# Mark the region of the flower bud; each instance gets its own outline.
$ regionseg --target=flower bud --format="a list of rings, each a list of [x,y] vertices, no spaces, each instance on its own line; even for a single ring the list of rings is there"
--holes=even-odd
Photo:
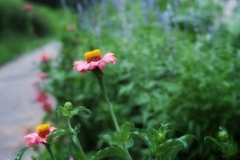
[[[71,102],[67,102],[64,104],[64,108],[65,108],[69,111],[70,111],[74,108],[73,107]]]
[[[166,137],[166,134],[164,133],[158,133],[158,137],[157,138],[158,142],[160,142],[160,143],[164,141]]]
[[[228,138],[228,133],[225,131],[220,131],[218,134],[218,138],[223,141],[226,141]]]

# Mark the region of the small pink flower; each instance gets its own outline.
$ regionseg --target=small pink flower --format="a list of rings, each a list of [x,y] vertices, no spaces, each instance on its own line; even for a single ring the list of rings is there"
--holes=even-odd
[[[23,6],[23,10],[27,12],[31,11],[32,9],[33,11],[33,6],[29,4],[27,4]]]
[[[41,125],[40,125],[36,127],[37,133],[31,133],[24,136],[24,137],[26,140],[28,146],[31,147],[35,146],[41,143],[47,143],[46,139],[49,133],[50,133],[57,128],[53,127],[49,127],[51,126],[48,124],[43,124]]]
[[[95,51],[87,52],[86,52],[84,56],[85,56],[86,62],[81,60],[77,61],[74,62],[74,69],[82,73],[84,73],[88,70],[93,70],[98,67],[101,71],[102,70],[105,68],[107,62],[108,63],[116,64],[116,58],[113,53],[109,53],[105,54],[102,58],[100,51],[101,50],[93,50]]]
[[[74,160],[73,157],[70,157],[69,160]]]
[[[51,58],[51,57],[46,55],[46,54],[43,53],[40,58],[40,62],[44,63],[49,61]]]
[[[49,103],[45,103],[44,105],[43,103],[42,109],[46,112],[51,112],[52,110],[52,105]]]
[[[41,91],[36,91],[35,96],[36,101],[40,103],[46,103],[49,97],[50,96],[46,93]]]
[[[38,76],[41,80],[42,79],[46,78],[46,73],[42,72],[38,74]]]

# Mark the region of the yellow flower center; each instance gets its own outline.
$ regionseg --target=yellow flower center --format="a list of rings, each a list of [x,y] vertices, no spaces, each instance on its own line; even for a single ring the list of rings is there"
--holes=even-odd
[[[46,137],[50,132],[50,125],[48,124],[43,124],[36,127],[36,128],[38,135],[42,138],[46,138]]]
[[[98,61],[102,59],[101,55],[100,50],[97,49],[89,52],[87,52],[85,53],[84,56],[88,64],[89,63],[93,61]]]

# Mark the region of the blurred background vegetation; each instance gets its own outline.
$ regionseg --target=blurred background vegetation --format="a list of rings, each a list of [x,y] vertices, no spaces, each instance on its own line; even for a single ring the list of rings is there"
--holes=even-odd
[[[75,105],[83,105],[90,109],[92,113],[90,118],[76,118],[75,122],[82,122],[80,138],[86,151],[97,150],[104,145],[98,136],[105,133],[113,128],[106,104],[102,101],[102,97],[96,79],[90,72],[83,76],[72,69],[72,65],[75,60],[84,59],[83,54],[98,47],[103,53],[114,52],[118,60],[116,66],[109,66],[104,70],[105,80],[109,97],[115,108],[120,124],[126,121],[133,122],[137,127],[150,128],[158,128],[162,122],[169,122],[176,131],[174,136],[180,136],[189,133],[198,136],[198,141],[192,141],[188,151],[183,151],[177,158],[182,160],[193,159],[203,159],[210,160],[221,159],[221,155],[218,149],[210,143],[204,144],[203,139],[207,135],[215,136],[219,126],[225,126],[236,141],[240,143],[239,135],[240,97],[240,81],[239,77],[240,65],[240,21],[236,21],[240,16],[239,3],[233,11],[233,17],[225,23],[223,12],[226,1],[201,0],[139,0],[134,2],[113,0],[54,0],[50,1],[42,0],[21,1],[17,0],[0,0],[0,7],[0,40],[1,64],[23,52],[51,39],[61,40],[63,48],[61,53],[54,62],[54,68],[50,65],[39,67],[47,73],[48,82],[44,89],[58,99],[58,105],[63,105],[66,101],[70,101]],[[136,140],[134,148],[130,151],[135,159],[143,159],[148,157],[149,152],[141,141]],[[25,12],[21,9],[26,3],[31,3],[35,8],[30,12]],[[61,158],[65,152],[60,145],[56,145]],[[61,122],[51,119],[54,123],[61,125]],[[45,121],[51,118],[46,115]]]

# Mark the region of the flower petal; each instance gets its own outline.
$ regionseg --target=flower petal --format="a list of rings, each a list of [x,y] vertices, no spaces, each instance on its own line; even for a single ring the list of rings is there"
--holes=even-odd
[[[51,131],[58,129],[55,127],[50,127],[50,132],[53,132]]]
[[[106,53],[102,59],[103,61],[113,63],[111,64],[116,64],[116,58],[113,53],[107,53],[107,55]]]
[[[74,68],[72,68],[82,73],[83,73],[87,72],[85,71],[88,70],[89,66],[89,64],[81,60],[79,61],[75,61],[73,65],[74,65]]]
[[[98,66],[100,70],[103,70],[105,68],[106,64],[106,62],[102,60],[100,62],[99,60]]]
[[[32,147],[39,144],[40,143],[38,134],[36,133],[30,133],[32,134],[28,134],[23,137],[27,140],[26,141],[28,146],[31,147]]]
[[[35,96],[36,101],[40,103],[44,103],[42,104],[46,103],[49,98],[49,95],[46,93],[42,91],[36,91]]]
[[[93,61],[89,63],[89,65],[88,69],[91,70],[95,69],[98,65],[99,63],[99,61]]]

